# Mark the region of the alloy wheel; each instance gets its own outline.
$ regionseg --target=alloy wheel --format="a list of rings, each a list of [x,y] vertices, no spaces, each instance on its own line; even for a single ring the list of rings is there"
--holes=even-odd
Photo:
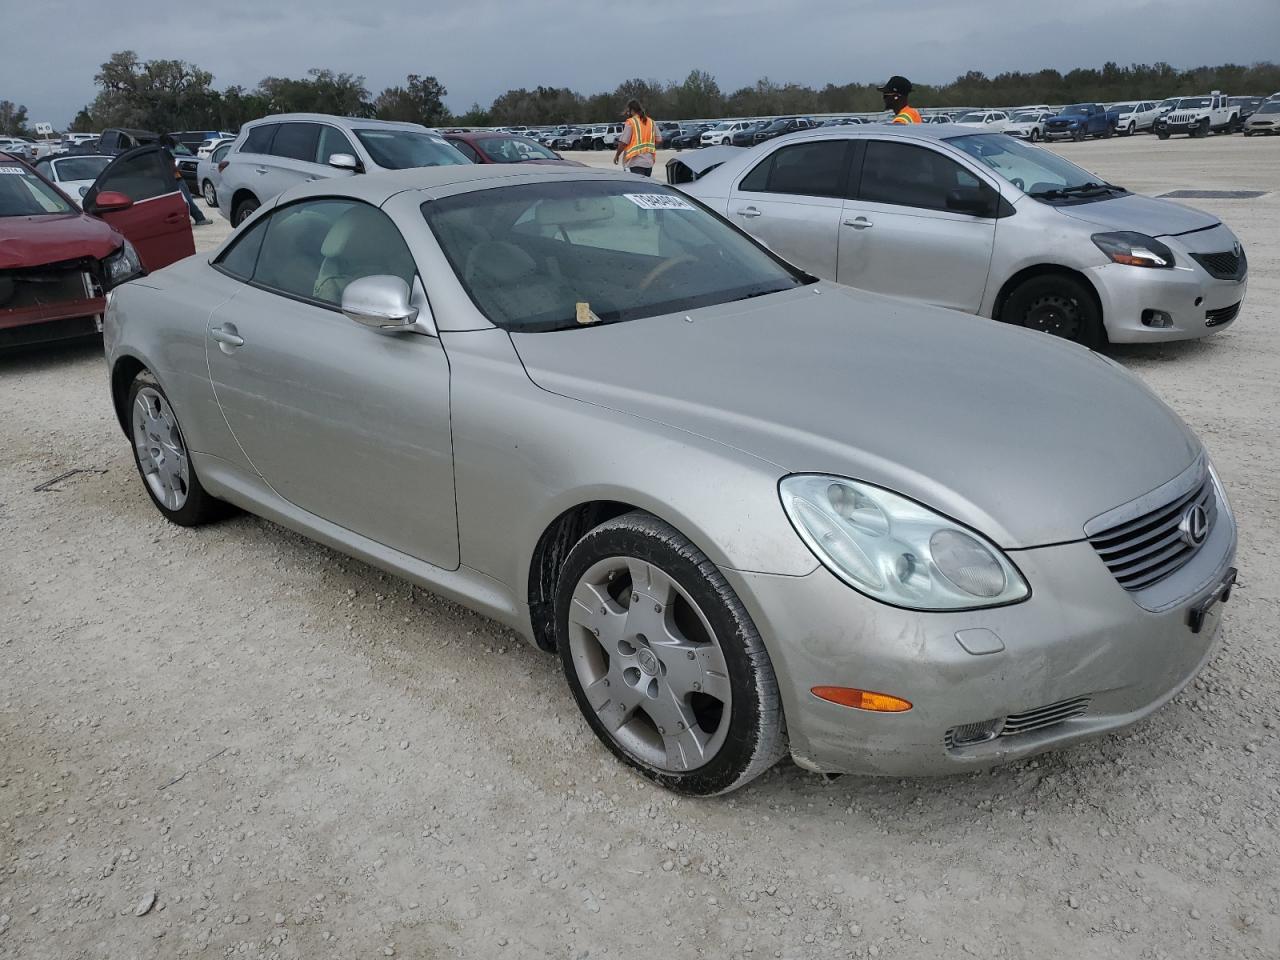
[[[587,702],[616,744],[640,763],[664,772],[684,772],[700,768],[714,759],[724,744],[730,723],[731,687],[723,652],[706,615],[678,582],[652,563],[629,557],[610,557],[593,564],[576,583],[570,608],[568,630],[572,664]]]
[[[215,207],[217,203],[216,191],[212,183],[206,180],[203,186],[203,197],[206,203],[210,207]]]
[[[189,458],[173,411],[162,394],[152,387],[145,387],[137,393],[133,409],[132,433],[135,449],[143,477],[154,497],[168,510],[178,511],[186,504],[190,488],[190,469]]]

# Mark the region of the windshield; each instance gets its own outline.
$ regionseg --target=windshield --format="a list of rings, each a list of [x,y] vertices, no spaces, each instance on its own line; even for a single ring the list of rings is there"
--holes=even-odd
[[[112,158],[101,156],[84,156],[58,160],[54,166],[59,181],[95,180],[110,162]]]
[[[1209,97],[1198,97],[1196,98],[1185,98],[1178,101],[1177,109],[1190,109],[1208,107],[1211,101]]]
[[[71,205],[52,187],[28,169],[15,165],[0,165],[0,217],[34,216],[75,212]]]
[[[1079,167],[1048,150],[1026,144],[1015,138],[999,134],[974,134],[949,138],[947,142],[979,161],[1028,195],[1033,195],[1066,189],[1083,187],[1088,184],[1106,185],[1104,179]]]
[[[1088,105],[1079,104],[1069,106],[1063,109],[1060,115],[1088,115]]]
[[[473,145],[490,160],[496,163],[517,163],[543,159],[559,159],[555,153],[542,145],[520,137],[491,137],[477,139]]]
[[[461,153],[442,139],[428,134],[411,131],[393,130],[360,129],[353,131],[377,165],[385,169],[403,169],[444,165],[465,164],[469,162]]]
[[[1040,118],[1040,114],[1036,112],[1022,112],[1013,115],[1012,120],[1015,122],[1037,122]]]
[[[736,125],[733,123],[727,122],[723,122],[716,125],[713,129],[716,131],[727,131],[733,129]]]
[[[1132,103],[1119,103],[1112,106],[1110,109],[1122,113],[1127,113],[1134,112],[1136,104]]]
[[[1158,104],[1158,109],[1171,109],[1176,106],[1178,101],[1175,99],[1167,99]]]
[[[980,123],[984,122],[985,116],[985,112],[970,112],[962,115],[954,122],[963,123]]]
[[[759,296],[797,287],[814,280],[786,266],[741,233],[673,189],[647,182],[573,180],[537,183],[472,191],[422,204],[423,213],[461,283],[479,310],[494,324],[505,329],[528,332],[569,329],[601,322],[629,321]]]
[[[1256,112],[1259,114],[1263,114],[1280,113],[1280,101],[1270,101],[1261,105]]]

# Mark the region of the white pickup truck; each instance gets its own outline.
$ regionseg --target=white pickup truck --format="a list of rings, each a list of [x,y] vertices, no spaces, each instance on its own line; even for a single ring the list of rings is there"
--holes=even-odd
[[[1220,91],[1213,91],[1211,95],[1180,98],[1173,109],[1159,117],[1152,126],[1159,139],[1164,140],[1177,133],[1185,133],[1193,137],[1207,137],[1210,133],[1233,132],[1240,127],[1239,107],[1230,104],[1228,96]]]

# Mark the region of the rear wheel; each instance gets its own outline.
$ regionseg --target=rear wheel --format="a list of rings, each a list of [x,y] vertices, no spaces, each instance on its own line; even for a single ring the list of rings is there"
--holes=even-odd
[[[252,197],[247,197],[238,202],[234,208],[232,218],[232,225],[237,227],[247,219],[258,209],[260,205],[257,199]]]
[[[556,598],[556,642],[568,684],[583,715],[599,739],[618,758],[661,785],[679,793],[700,796],[729,792],[764,772],[786,753],[787,741],[777,684],[767,652],[743,605],[716,566],[678,531],[651,515],[636,510],[593,529],[570,551],[560,575]]]
[[[1000,321],[1037,330],[1096,349],[1107,343],[1100,310],[1091,291],[1081,281],[1069,276],[1058,274],[1045,274],[1023,281],[1008,297],[998,317]]]
[[[202,194],[207,206],[212,207],[217,207],[217,201],[216,190],[211,181],[206,179],[202,186]]]
[[[224,517],[232,510],[227,504],[214,498],[205,491],[196,472],[175,414],[163,389],[146,371],[134,380],[129,392],[127,417],[136,465],[148,494],[157,508],[169,521],[182,526],[196,526]]]
[[[1108,124],[1103,131],[1102,138],[1107,139],[1111,138],[1114,132],[1114,128]]]

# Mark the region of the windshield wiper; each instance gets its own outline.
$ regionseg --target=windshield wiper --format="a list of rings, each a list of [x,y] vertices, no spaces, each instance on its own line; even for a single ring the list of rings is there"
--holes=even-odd
[[[1087,196],[1110,191],[1123,191],[1123,188],[1107,183],[1099,183],[1090,181],[1086,183],[1030,193],[1029,196],[1041,199],[1049,199],[1076,196]]]

